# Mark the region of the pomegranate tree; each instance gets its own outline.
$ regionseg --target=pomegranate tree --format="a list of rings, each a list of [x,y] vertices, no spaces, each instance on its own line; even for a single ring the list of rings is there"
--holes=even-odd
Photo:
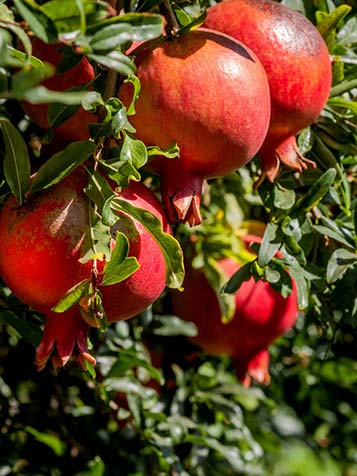
[[[83,57],[80,62],[68,70],[62,73],[56,73],[42,82],[43,86],[56,91],[65,91],[74,87],[83,86],[94,79],[95,75],[94,69],[87,59]],[[97,120],[96,116],[86,111],[80,107],[77,112],[70,117],[55,130],[55,135],[54,140],[60,141],[67,144],[76,140],[85,140],[89,138],[88,124]],[[60,65],[63,56],[60,50],[64,45],[58,44],[47,44],[36,38],[32,39],[33,54],[42,61],[50,64],[56,68]],[[45,130],[49,129],[50,125],[48,121],[48,104],[32,104],[28,102],[22,102],[22,107],[31,120],[40,127]]]
[[[257,55],[265,68],[269,81],[271,96],[271,119],[268,134],[259,152],[265,174],[270,181],[274,181],[279,171],[281,162],[300,172],[307,167],[308,163],[315,165],[302,156],[298,148],[295,137],[298,132],[315,122],[319,116],[328,98],[331,85],[331,62],[328,50],[320,33],[308,19],[298,12],[271,0],[225,0],[208,9],[205,26],[227,34],[248,45]]]
[[[171,142],[177,142],[180,148],[180,157],[176,161],[158,157],[151,161],[150,167],[160,175],[163,201],[171,222],[187,222],[191,225],[199,224],[201,220],[199,208],[203,179],[223,176],[237,169],[249,161],[261,147],[267,131],[270,115],[270,100],[268,83],[264,69],[254,53],[241,43],[225,35],[205,29],[199,29],[157,44],[147,43],[139,47],[136,52],[137,75],[141,83],[141,92],[135,106],[137,113],[130,119],[137,131],[137,137],[149,145],[157,145],[165,149]],[[126,106],[130,104],[132,97],[132,89],[130,83],[124,83],[119,90],[119,96]]]
[[[251,377],[261,383],[269,383],[269,374],[268,370],[269,360],[268,346],[278,337],[282,335],[294,325],[298,313],[296,289],[286,298],[271,287],[269,283],[261,281],[256,282],[252,277],[243,283],[235,295],[236,310],[233,319],[227,324],[222,323],[222,318],[218,296],[209,283],[202,269],[195,269],[187,263],[183,292],[175,291],[171,292],[173,313],[185,320],[194,322],[198,329],[198,335],[191,340],[208,353],[219,355],[225,354],[231,356],[239,379],[246,385],[250,385]],[[230,258],[219,260],[219,266],[228,279],[239,269],[240,265],[234,260]],[[244,242],[260,242],[262,238],[247,235]]]
[[[16,296],[26,304],[47,316],[47,320],[42,341],[37,350],[37,368],[43,368],[53,349],[57,351],[53,358],[55,368],[66,363],[74,349],[78,360],[83,363],[83,359],[93,361],[86,348],[85,342],[88,326],[81,318],[84,306],[77,305],[62,313],[56,313],[51,310],[67,291],[79,282],[93,277],[93,259],[84,263],[80,261],[86,236],[89,232],[89,200],[83,190],[88,181],[86,173],[80,168],[57,184],[32,196],[20,207],[13,196],[8,199],[0,214],[0,273],[7,285]],[[121,219],[111,228],[112,235],[111,248],[115,246],[116,233],[120,231],[125,234],[129,242],[128,256],[135,256],[141,268],[123,281],[105,287],[102,283],[104,262],[98,261],[95,276],[107,315],[108,321],[116,321],[129,318],[142,311],[157,299],[165,287],[166,269],[164,258],[159,245],[143,225],[133,218],[120,212]],[[159,219],[165,232],[169,232],[169,226],[160,204],[153,193],[141,183],[131,182],[128,188],[122,190],[118,196],[125,201],[150,212]]]

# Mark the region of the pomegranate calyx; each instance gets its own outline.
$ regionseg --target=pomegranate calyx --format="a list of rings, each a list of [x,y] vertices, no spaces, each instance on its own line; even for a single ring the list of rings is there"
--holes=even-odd
[[[188,222],[190,226],[194,226],[199,225],[202,221],[200,210],[200,205],[203,186],[203,179],[186,172],[176,170],[176,174],[168,173],[164,174],[161,189],[164,206],[170,223],[174,224],[179,222],[184,223]]]
[[[270,358],[268,349],[264,349],[255,354],[252,358],[247,358],[249,359],[243,361],[241,357],[234,357],[233,362],[238,378],[241,382],[243,386],[248,387],[251,385],[252,380],[254,380],[261,384],[267,385],[270,383],[269,366],[269,362]]]
[[[262,159],[263,165],[263,171],[262,178],[267,177],[269,181],[273,183],[276,179],[281,169],[281,165],[283,164],[299,173],[306,169],[310,166],[312,168],[316,168],[316,163],[308,159],[302,155],[296,142],[295,136],[290,136],[278,145],[273,147],[263,147],[259,153]],[[262,182],[258,179],[259,184]]]
[[[79,315],[72,310],[66,312],[57,314],[53,312],[48,313],[42,339],[36,350],[35,362],[38,372],[44,369],[50,358],[54,370],[57,374],[58,369],[64,367],[71,358],[78,363],[84,371],[86,367],[85,360],[95,366],[96,361],[94,357],[89,354],[86,341],[89,327]]]

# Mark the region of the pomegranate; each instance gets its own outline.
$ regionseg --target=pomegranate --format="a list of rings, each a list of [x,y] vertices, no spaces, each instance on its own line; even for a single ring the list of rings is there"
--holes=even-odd
[[[175,291],[171,292],[173,313],[185,320],[194,322],[198,329],[198,335],[191,340],[208,353],[218,355],[225,354],[231,356],[239,379],[248,387],[252,378],[261,383],[269,383],[269,374],[268,370],[269,360],[268,346],[279,336],[283,335],[294,324],[298,311],[295,285],[292,293],[286,299],[266,282],[261,281],[257,282],[252,278],[242,284],[235,296],[236,311],[232,320],[227,324],[222,323],[221,314],[218,297],[210,285],[202,269],[198,270],[187,264],[183,292]],[[227,258],[218,262],[228,280],[240,266],[235,260]],[[258,238],[248,234],[245,239],[246,243],[262,241]]]
[[[141,82],[141,92],[136,104],[136,114],[130,119],[137,131],[137,136],[148,145],[157,145],[164,148],[174,141],[178,143],[181,155],[176,161],[158,157],[150,162],[151,169],[160,174],[163,201],[171,223],[187,222],[191,225],[199,224],[201,220],[199,208],[203,179],[223,176],[237,169],[249,161],[262,145],[268,127],[270,115],[270,100],[268,83],[264,69],[255,55],[242,44],[225,35],[205,29],[198,29],[185,35],[164,41],[159,44],[146,43],[138,48],[136,56],[137,75]],[[119,96],[126,106],[131,102],[132,86],[125,82],[119,89]]]
[[[93,67],[86,58],[82,58],[82,60],[75,66],[63,73],[56,73],[47,79],[41,84],[51,90],[60,91],[65,91],[76,86],[80,86],[94,79],[95,75]],[[85,140],[89,138],[88,123],[97,121],[97,117],[81,108],[77,112],[68,119],[55,130],[54,141],[67,144],[76,140]],[[38,58],[54,67],[58,67],[62,60],[62,54],[59,50],[63,44],[48,45],[37,38],[32,38],[33,54]],[[22,107],[31,120],[40,127],[45,130],[49,129],[49,125],[47,116],[48,112],[48,104],[32,104],[28,102],[22,102]]]
[[[258,56],[267,73],[271,94],[271,120],[267,136],[259,153],[264,170],[263,174],[271,181],[275,180],[282,163],[299,172],[307,168],[307,164],[316,165],[302,156],[296,142],[296,134],[316,121],[327,101],[331,85],[332,75],[331,62],[326,44],[318,31],[312,23],[300,13],[271,0],[225,0],[208,9],[205,26],[225,33],[248,45]]]
[[[50,310],[70,288],[80,281],[91,277],[92,269],[92,261],[83,264],[79,262],[85,237],[89,230],[88,211],[88,199],[83,190],[87,183],[86,173],[80,168],[54,186],[33,196],[20,208],[12,195],[8,200],[0,213],[0,273],[6,283],[16,296],[31,307],[45,314],[47,318],[43,339],[37,354],[37,366],[42,369],[51,351],[56,346],[58,356],[53,357],[57,368],[60,360],[64,365],[69,358],[70,352],[77,342],[76,353],[87,359],[84,336],[87,326],[80,322],[80,314],[78,306],[71,308],[68,312],[55,314]],[[139,222],[121,214],[121,219],[113,228],[112,244],[114,248],[116,231],[124,231],[129,241],[129,255],[137,258],[140,268],[126,280],[110,286],[101,286],[101,272],[105,263],[98,262],[98,289],[102,292],[104,306],[109,321],[115,321],[129,318],[141,312],[158,298],[165,286],[166,265],[158,244]],[[169,232],[169,226],[160,204],[153,193],[141,183],[131,182],[128,188],[121,191],[120,198],[152,213],[162,222],[164,231]]]

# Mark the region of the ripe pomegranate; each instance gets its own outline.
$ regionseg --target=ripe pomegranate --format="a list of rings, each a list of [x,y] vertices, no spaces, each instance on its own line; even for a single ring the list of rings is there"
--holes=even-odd
[[[252,278],[242,284],[235,296],[236,311],[232,320],[227,324],[222,323],[218,297],[210,285],[202,269],[198,270],[194,269],[190,265],[186,265],[186,273],[183,292],[175,291],[171,292],[173,313],[185,320],[194,322],[198,329],[198,335],[191,340],[208,353],[218,355],[225,354],[231,356],[239,379],[248,387],[252,378],[261,383],[269,383],[269,356],[268,347],[277,337],[282,335],[293,326],[297,316],[297,299],[295,287],[289,297],[285,298],[271,287],[269,283],[261,281],[257,282]],[[222,259],[219,263],[228,280],[240,266],[234,259]],[[252,241],[261,242],[261,238],[248,235],[244,238],[247,244]]]
[[[77,306],[64,313],[56,314],[50,310],[67,291],[78,282],[91,277],[92,261],[83,264],[79,262],[85,237],[89,230],[88,211],[88,199],[83,190],[87,183],[86,173],[80,168],[54,186],[32,196],[21,208],[13,196],[8,199],[0,214],[0,273],[6,283],[16,296],[31,307],[47,315],[47,321],[42,342],[38,350],[37,365],[42,369],[55,343],[59,358],[55,357],[54,362],[58,366],[59,359],[64,365],[70,356],[69,352],[77,342],[76,352],[87,358],[84,336],[86,327],[80,320],[80,314]],[[129,241],[129,255],[136,257],[140,265],[139,270],[122,282],[109,286],[101,286],[100,282],[103,263],[98,262],[98,288],[102,293],[104,306],[109,321],[115,321],[129,318],[141,312],[158,298],[165,286],[166,265],[158,244],[139,222],[121,214],[121,219],[113,228],[112,247],[115,243],[114,239],[117,230],[125,233]],[[136,206],[148,210],[161,220],[165,231],[169,233],[169,226],[160,204],[153,193],[141,183],[131,182],[128,188],[121,191],[120,197]]]
[[[274,181],[279,171],[281,162],[300,172],[307,168],[307,164],[316,165],[302,156],[296,143],[296,134],[316,121],[320,114],[328,98],[331,85],[331,62],[326,44],[318,31],[312,23],[300,13],[271,0],[226,0],[208,8],[205,26],[225,33],[248,45],[257,55],[265,68],[269,81],[271,96],[271,120],[267,136],[259,153],[263,165],[264,173],[270,181]]]
[[[56,73],[47,79],[41,84],[51,90],[60,91],[65,91],[76,86],[80,86],[90,81],[96,76],[92,66],[86,58],[82,58],[82,60],[75,66],[63,73]],[[77,112],[68,119],[55,130],[54,141],[59,143],[66,144],[76,140],[85,140],[89,138],[88,123],[97,121],[96,115],[90,113],[81,108]],[[48,63],[57,68],[62,60],[62,54],[59,50],[63,44],[48,45],[37,38],[32,38],[33,54],[44,62]],[[47,116],[48,112],[48,104],[32,104],[28,102],[22,102],[22,106],[24,110],[34,123],[45,130],[49,129],[49,125]]]
[[[251,160],[262,144],[267,131],[270,115],[270,104],[269,87],[264,69],[255,55],[242,44],[225,35],[205,29],[198,29],[185,35],[164,41],[159,44],[146,43],[138,48],[136,56],[137,75],[141,82],[141,92],[136,104],[136,114],[130,119],[137,131],[137,136],[148,145],[156,144],[164,149],[175,140],[180,148],[180,158],[172,161],[159,156],[150,163],[151,169],[160,174],[163,201],[171,222],[187,222],[191,225],[199,224],[201,220],[199,208],[203,179],[227,175]],[[119,89],[119,96],[126,106],[131,102],[132,86],[125,82]]]

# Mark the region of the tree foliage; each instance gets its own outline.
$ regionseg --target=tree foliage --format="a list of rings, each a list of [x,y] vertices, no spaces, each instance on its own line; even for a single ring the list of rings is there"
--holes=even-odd
[[[40,341],[44,317],[20,302],[2,282],[0,288],[0,475],[108,475],[247,476],[270,474],[274,476],[357,476],[356,342],[357,290],[357,7],[355,2],[282,0],[288,7],[301,11],[321,31],[333,59],[333,84],[328,102],[317,122],[298,135],[299,150],[318,165],[298,176],[285,168],[275,184],[265,181],[255,188],[261,165],[257,158],[227,177],[208,181],[202,201],[203,224],[193,228],[182,225],[175,227],[175,239],[165,234],[141,211],[114,199],[105,177],[124,187],[131,180],[150,182],[153,191],[158,189],[158,178],[143,167],[158,153],[174,161],[180,151],[176,143],[165,150],[145,146],[136,136],[129,119],[135,112],[135,100],[140,91],[132,57],[125,53],[135,41],[154,40],[162,34],[167,1],[112,2],[88,0],[0,0],[0,56],[1,204],[13,193],[20,205],[30,194],[50,187],[85,162],[92,180],[88,194],[93,202],[92,239],[83,260],[107,251],[108,231],[114,213],[120,208],[145,223],[161,245],[169,270],[167,282],[170,287],[180,287],[183,277],[180,245],[186,255],[193,254],[195,267],[203,267],[211,284],[221,295],[221,304],[228,321],[232,315],[232,295],[248,277],[266,280],[284,295],[291,291],[291,276],[296,281],[300,314],[295,327],[271,346],[271,385],[245,388],[237,380],[230,358],[204,354],[187,339],[196,333],[195,326],[172,315],[168,292],[149,309],[133,319],[111,325],[105,333],[92,328],[89,340],[99,362],[85,373],[70,363],[56,375],[49,367],[38,374],[33,364],[34,348]],[[30,41],[33,35],[48,44],[63,43],[62,72],[86,57],[95,68],[95,79],[81,90],[53,91],[40,84],[55,71],[37,58]],[[99,121],[90,125],[91,140],[73,142],[63,150],[51,151],[52,130],[44,132],[27,118],[21,107],[21,100],[37,104],[50,103],[48,115],[50,125],[57,128],[82,105],[85,110],[97,114]],[[179,1],[170,3],[182,34],[199,25],[211,1]],[[109,284],[135,272],[135,263],[128,263],[125,236],[121,247],[111,254],[121,271],[108,263],[107,277]],[[217,270],[217,259],[238,256],[245,265],[226,283]],[[262,244],[255,247],[256,256],[246,252],[240,237],[246,229],[264,233]],[[115,85],[121,81],[133,82],[133,103],[127,110],[116,96]],[[60,302],[63,307],[80,300],[90,283],[81,284]],[[108,155],[109,136],[117,141]],[[279,249],[285,258],[275,257]]]

